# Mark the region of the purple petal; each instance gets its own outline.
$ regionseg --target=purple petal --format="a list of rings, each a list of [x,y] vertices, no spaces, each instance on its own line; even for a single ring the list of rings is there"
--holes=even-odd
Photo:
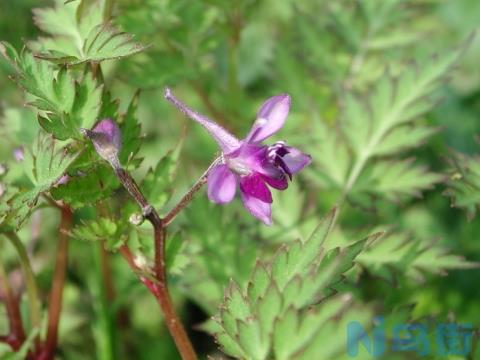
[[[246,176],[241,177],[240,182],[240,188],[242,192],[258,199],[266,203],[272,203],[273,199],[270,191],[266,185],[261,175],[257,173],[253,173]]]
[[[120,149],[121,143],[121,138],[120,131],[117,125],[113,120],[109,119],[104,119],[97,123],[97,124],[93,129],[94,132],[104,134],[106,138],[116,149]]]
[[[216,166],[212,169],[210,171],[208,175],[208,196],[211,201],[221,204],[230,202],[233,198],[235,194],[236,190],[237,183],[235,175],[231,172],[227,165],[222,164]]]
[[[266,203],[255,197],[251,196],[246,193],[241,192],[241,197],[244,205],[247,210],[254,216],[260,220],[266,225],[272,225],[271,212],[271,204]]]
[[[261,107],[257,114],[257,118],[245,140],[248,142],[260,142],[277,132],[284,124],[289,112],[290,104],[291,100],[289,95],[283,94],[284,95],[279,95],[269,98]]]
[[[174,96],[169,88],[165,88],[164,97],[188,117],[202,125],[216,141],[224,153],[229,153],[240,147],[241,144],[239,140],[222,127],[213,121],[189,108]]]
[[[262,174],[262,177],[265,182],[272,187],[279,190],[285,190],[288,186],[288,181],[286,177],[284,176],[277,178],[272,177],[265,175]]]
[[[110,119],[104,119],[97,124],[92,130],[85,129],[81,129],[81,132],[91,140],[97,153],[105,160],[109,162],[114,168],[120,167],[118,156],[121,143],[121,136],[120,131],[116,123]]]
[[[310,163],[312,159],[310,155],[304,153],[297,149],[292,147],[288,147],[288,153],[282,157],[284,163],[288,168],[292,174],[294,174],[300,171]]]

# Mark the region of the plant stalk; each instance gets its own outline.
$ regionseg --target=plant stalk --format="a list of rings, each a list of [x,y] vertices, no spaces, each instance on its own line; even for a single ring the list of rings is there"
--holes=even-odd
[[[44,348],[38,360],[48,360],[53,359],[58,340],[58,331],[60,316],[62,308],[62,301],[68,261],[68,234],[73,222],[73,214],[71,209],[67,205],[61,206],[61,219],[59,229],[59,233],[56,259],[53,282],[49,300],[48,317],[47,336]]]
[[[138,275],[140,279],[154,295],[164,315],[166,325],[172,337],[183,360],[197,360],[196,354],[184,328],[175,310],[168,291],[166,274],[165,259],[165,240],[166,230],[162,220],[156,211],[148,202],[140,190],[135,181],[127,171],[120,167],[114,167],[115,173],[122,184],[131,196],[137,203],[141,207],[143,215],[152,225],[154,231],[155,251],[155,259],[154,272],[155,282],[141,275],[141,270],[135,263],[133,256],[128,248],[125,245],[119,250],[130,266]]]
[[[5,234],[15,248],[19,257],[22,269],[24,274],[29,306],[29,311],[33,329],[34,328],[40,329],[41,325],[41,317],[40,313],[41,309],[36,282],[29,258],[25,247],[16,233],[13,232],[9,232]],[[35,341],[36,346],[39,346],[40,339],[37,334]]]
[[[14,351],[17,351],[21,346],[25,338],[25,334],[18,302],[15,297],[9,283],[7,273],[0,259],[0,285],[3,289],[4,293],[4,299],[9,322],[10,332],[7,336],[1,336],[0,341],[9,344]]]

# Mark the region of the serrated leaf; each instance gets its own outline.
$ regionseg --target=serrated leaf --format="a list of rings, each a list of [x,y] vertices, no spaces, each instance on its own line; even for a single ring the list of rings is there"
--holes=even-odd
[[[172,274],[177,275],[181,274],[185,267],[189,265],[191,261],[189,256],[185,252],[186,247],[186,243],[181,237],[179,231],[173,235],[174,236],[169,237],[166,243],[165,254],[165,260],[168,273]]]
[[[124,243],[124,239],[118,234],[118,227],[114,221],[108,218],[101,217],[99,219],[83,221],[81,225],[77,225],[72,231],[71,236],[77,239],[85,241],[105,241],[106,250],[113,251],[117,249]]]
[[[262,345],[261,336],[260,324],[258,320],[254,317],[250,317],[245,320],[237,320],[237,324],[238,332],[237,336],[239,345],[243,348],[246,353],[249,354],[248,358],[255,360],[260,360],[265,359],[268,349],[265,345]]]
[[[173,182],[177,166],[177,161],[174,153],[170,153],[162,158],[158,163],[154,169],[150,168],[142,182],[141,188],[143,192],[150,202],[152,204],[158,208],[162,208],[167,203],[171,196],[173,191]]]
[[[30,187],[21,191],[8,200],[11,214],[13,216],[16,227],[19,228],[32,211],[37,202],[40,195],[45,192],[50,190],[66,172],[68,168],[75,160],[76,154],[71,154],[66,148],[62,148],[50,136],[39,136],[33,146],[32,150],[25,152],[24,165],[25,172],[31,183]]]
[[[308,271],[310,267],[317,258],[322,250],[322,245],[328,235],[336,215],[336,210],[332,210],[322,221],[307,240],[303,243],[296,241],[280,249],[272,264],[272,278],[281,290],[288,281],[298,273],[303,274]]]
[[[432,108],[435,103],[436,91],[450,70],[458,60],[470,42],[470,39],[459,49],[445,54],[441,57],[434,57],[422,62],[421,67],[414,63],[409,65],[398,76],[393,77],[387,73],[379,79],[370,93],[363,99],[351,94],[347,94],[343,114],[342,128],[346,138],[354,153],[354,161],[349,176],[345,181],[343,188],[344,194],[348,195],[354,186],[358,179],[365,167],[373,156],[387,154],[391,155],[405,148],[416,146],[428,133],[415,131],[416,127],[406,127],[407,123],[412,125],[419,116]],[[395,198],[399,193],[414,195],[440,179],[433,174],[427,174],[419,168],[407,170],[404,163],[393,169],[399,171],[403,177],[404,184],[411,183],[402,187],[386,186],[392,193],[378,192]],[[422,175],[422,179],[413,180],[414,175]],[[393,137],[396,131],[400,131],[401,137]],[[412,136],[407,135],[408,130],[412,131]],[[360,192],[357,196],[365,196]],[[403,130],[396,130],[401,126]],[[393,185],[392,181],[387,183]]]
[[[126,112],[122,117],[120,124],[120,130],[122,134],[122,146],[120,150],[119,159],[122,164],[126,164],[128,160],[133,159],[138,152],[140,148],[141,142],[141,126],[138,121],[137,116],[138,103],[138,99],[139,93],[135,94],[130,103]]]
[[[16,80],[25,91],[34,96],[31,104],[39,110],[38,119],[41,126],[59,140],[65,140],[70,138],[81,139],[80,128],[91,128],[97,119],[101,103],[102,89],[93,78],[91,74],[87,73],[80,82],[76,82],[65,66],[57,72],[52,65],[44,61],[39,61],[27,53],[11,55],[10,46],[2,42],[0,49],[2,53],[8,55],[7,59],[17,70]]]
[[[271,334],[272,336],[273,326],[275,319],[282,310],[282,297],[279,290],[273,281],[268,288],[264,296],[260,297],[256,304],[256,313],[258,316],[259,321],[261,330],[261,341],[268,350]]]
[[[419,197],[424,190],[431,189],[433,185],[440,182],[444,179],[443,175],[430,172],[423,166],[413,165],[413,159],[408,159],[401,161],[379,161],[368,167],[363,175],[359,180],[357,185],[353,189],[353,195],[356,192],[363,192],[381,196],[381,197],[391,201],[395,201],[401,197],[410,196],[414,196]]]
[[[297,241],[284,245],[277,253],[271,263],[265,264],[257,263],[245,292],[232,282],[226,292],[225,299],[216,318],[224,332],[225,347],[234,348],[238,354],[243,351],[242,358],[263,360],[270,357],[272,350],[282,354],[280,358],[289,358],[295,353],[308,346],[310,342],[329,317],[335,315],[333,309],[342,308],[346,302],[339,301],[337,297],[328,302],[321,302],[316,305],[330,287],[336,284],[341,279],[341,275],[352,268],[354,259],[363,248],[367,240],[363,240],[341,250],[336,249],[326,253],[322,249],[322,245],[328,235],[336,214],[333,210],[326,217],[309,238],[303,242]],[[318,307],[313,320],[311,310]],[[222,339],[217,336],[218,342],[222,345]],[[284,341],[287,335],[292,337]],[[232,346],[232,341],[236,342],[236,346]],[[218,327],[213,327],[218,334]]]
[[[118,187],[119,183],[108,165],[102,163],[92,167],[88,173],[81,173],[74,176],[72,175],[66,183],[57,186],[51,190],[52,197],[55,199],[64,201],[74,208],[79,208],[85,206],[94,204],[103,199],[108,198],[114,189]]]
[[[131,35],[122,32],[111,25],[103,22],[101,3],[96,1],[90,4],[84,1],[65,3],[61,1],[57,1],[54,8],[34,9],[34,22],[45,32],[52,37],[41,38],[30,44],[33,49],[40,52],[37,56],[45,59],[64,64],[73,65],[89,62],[97,62],[125,57],[142,51],[144,47],[134,42]]]
[[[450,176],[447,184],[448,188],[444,193],[446,196],[450,197],[452,206],[466,210],[468,220],[473,219],[480,207],[480,158],[477,156],[469,156],[458,153],[454,153],[450,161],[452,168]]]
[[[393,155],[401,151],[409,150],[409,148],[418,146],[423,144],[427,139],[438,131],[438,129],[426,126],[408,124],[397,127],[387,134],[382,142],[376,147],[372,153],[372,156],[386,156]]]
[[[447,270],[477,268],[480,264],[466,261],[464,258],[452,254],[444,247],[437,242],[424,242],[414,239],[410,235],[403,233],[391,233],[386,236],[370,242],[365,251],[360,254],[357,259],[359,263],[369,269],[369,271],[392,282],[398,274],[403,274],[417,281],[422,281],[427,273],[438,274],[444,274]]]

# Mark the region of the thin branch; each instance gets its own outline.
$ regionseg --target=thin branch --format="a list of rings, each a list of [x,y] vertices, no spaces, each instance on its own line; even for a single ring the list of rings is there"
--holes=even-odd
[[[174,206],[172,210],[164,217],[163,222],[164,227],[168,226],[183,209],[190,203],[194,196],[196,192],[198,192],[201,188],[207,181],[208,174],[212,168],[220,162],[222,158],[219,157],[212,162],[212,163],[208,168],[185,194],[178,203],[178,204]]]
[[[0,337],[0,342],[6,343],[10,345],[14,351],[18,350],[25,339],[25,334],[18,302],[16,300],[8,280],[8,276],[2,263],[0,259],[0,284],[3,289],[4,293],[4,297],[7,314],[9,322],[10,330],[9,335]]]
[[[166,232],[162,220],[156,211],[148,202],[140,190],[135,181],[127,171],[119,167],[114,167],[115,173],[122,184],[128,192],[141,208],[143,215],[152,225],[154,230],[155,250],[155,263],[154,268],[155,282],[143,276],[139,272],[139,268],[135,263],[133,256],[127,247],[123,246],[120,251],[130,266],[138,275],[140,279],[154,295],[161,308],[164,315],[166,325],[180,353],[183,360],[197,360],[196,354],[184,328],[175,310],[168,291],[165,264],[165,238]]]
[[[68,234],[71,228],[73,219],[73,214],[70,208],[66,205],[64,205],[61,210],[61,219],[59,229],[59,233],[55,269],[52,287],[49,300],[47,335],[44,349],[39,359],[43,360],[52,359],[57,345],[58,337],[58,330],[60,317],[62,306],[63,291],[65,282],[68,259]]]

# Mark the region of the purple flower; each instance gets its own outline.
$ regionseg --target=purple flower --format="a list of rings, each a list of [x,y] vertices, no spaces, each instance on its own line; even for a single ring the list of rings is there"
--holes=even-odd
[[[81,128],[81,132],[91,140],[97,153],[105,160],[109,162],[114,168],[120,167],[118,156],[121,144],[121,133],[116,123],[110,119],[103,119],[91,130]]]
[[[288,186],[288,179],[292,180],[292,175],[300,171],[312,161],[310,156],[293,147],[287,146],[283,140],[269,146],[261,143],[282,128],[289,112],[290,104],[290,98],[287,94],[270,97],[261,107],[257,114],[256,120],[247,136],[244,140],[239,140],[222,127],[211,120],[189,108],[177,99],[167,87],[165,91],[165,98],[171,102],[181,111],[189,117],[203,126],[213,137],[220,147],[222,152],[219,162],[212,167],[208,174],[208,196],[211,201],[221,204],[230,202],[235,196],[237,185],[239,185],[242,201],[249,212],[267,225],[272,225],[271,211],[272,196],[269,187],[284,191]]]

